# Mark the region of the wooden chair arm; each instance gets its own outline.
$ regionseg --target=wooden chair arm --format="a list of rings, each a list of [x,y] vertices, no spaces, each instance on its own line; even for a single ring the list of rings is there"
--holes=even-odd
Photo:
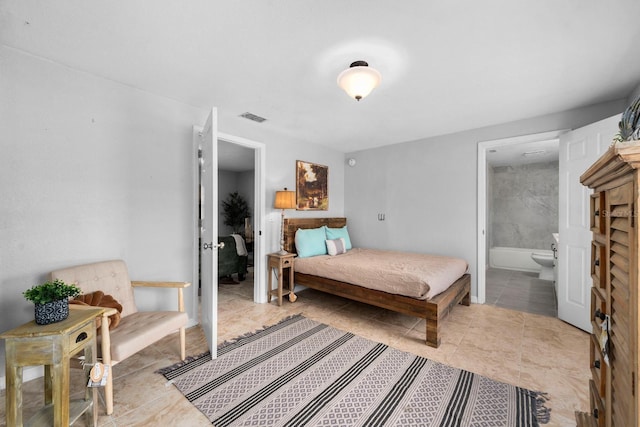
[[[118,312],[117,309],[109,307],[104,307],[87,305],[77,304],[69,304],[69,309],[72,310],[90,310],[103,309],[102,315],[105,316],[110,316],[115,314]]]
[[[162,281],[164,282],[154,281],[131,281],[131,285],[134,287],[152,287],[175,288],[185,288],[190,286],[192,284],[189,282],[168,282]]]
[[[178,311],[183,312],[185,311],[184,304],[184,300],[183,289],[190,286],[192,284],[189,282],[165,282],[143,281],[131,281],[132,287],[152,287],[173,288],[177,288],[178,292]]]

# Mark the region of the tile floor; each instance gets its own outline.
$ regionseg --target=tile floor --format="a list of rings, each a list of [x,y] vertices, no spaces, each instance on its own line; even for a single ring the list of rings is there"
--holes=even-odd
[[[553,317],[557,317],[557,304],[555,287],[552,281],[541,280],[537,278],[537,274],[503,269],[489,268],[486,272],[486,284],[485,303],[494,306]]]
[[[301,313],[310,318],[410,352],[499,380],[532,389],[548,392],[551,421],[548,426],[575,426],[574,410],[588,410],[588,335],[554,318],[487,305],[457,306],[442,326],[443,334],[441,348],[433,349],[423,344],[425,327],[424,320],[394,313],[311,290],[300,291],[296,303],[284,302],[281,308],[275,303],[258,305],[252,302],[252,283],[248,281],[238,285],[221,285],[219,295],[219,343],[273,323],[291,314]],[[115,407],[113,416],[106,416],[101,405],[99,426],[210,426],[209,421],[160,375],[153,372],[178,361],[177,334],[173,334],[114,367]],[[25,420],[42,404],[42,379],[37,379],[24,384]],[[187,355],[196,355],[206,351],[206,342],[199,326],[187,330]],[[0,425],[6,425],[4,390],[0,394]],[[82,397],[82,382],[75,375],[71,391]],[[76,425],[85,425],[82,418]]]

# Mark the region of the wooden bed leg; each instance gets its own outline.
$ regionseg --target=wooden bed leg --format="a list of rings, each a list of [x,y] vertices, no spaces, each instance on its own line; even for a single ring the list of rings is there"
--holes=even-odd
[[[467,306],[470,306],[471,303],[470,292],[467,292],[466,294],[460,302],[460,304]]]
[[[438,348],[440,344],[440,330],[439,332],[440,324],[437,317],[433,318],[426,318],[426,344],[431,347]]]

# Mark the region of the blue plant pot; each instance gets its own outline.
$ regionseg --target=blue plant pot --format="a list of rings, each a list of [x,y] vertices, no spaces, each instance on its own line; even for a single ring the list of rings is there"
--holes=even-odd
[[[67,298],[43,304],[35,304],[35,323],[41,325],[45,325],[65,320],[69,314],[69,302]]]

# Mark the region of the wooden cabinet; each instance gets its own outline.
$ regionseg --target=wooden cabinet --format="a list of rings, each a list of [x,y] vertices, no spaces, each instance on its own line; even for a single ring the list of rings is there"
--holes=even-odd
[[[639,426],[638,369],[639,360],[638,337],[638,313],[640,278],[639,280],[638,249],[639,237],[637,219],[640,200],[640,146],[612,147],[581,176],[581,183],[592,189],[590,223],[592,234],[591,272],[592,280],[591,298],[592,332],[590,343],[590,360],[592,377],[589,382],[590,413],[576,413],[578,426],[618,427]]]

